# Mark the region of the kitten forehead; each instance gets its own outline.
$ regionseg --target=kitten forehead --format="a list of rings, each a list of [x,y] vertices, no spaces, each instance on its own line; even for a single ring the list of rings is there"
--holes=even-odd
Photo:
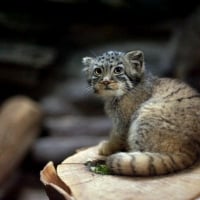
[[[123,54],[122,52],[116,51],[107,51],[109,52],[105,52],[103,55],[103,56],[112,57],[112,56],[117,57]]]
[[[100,56],[96,57],[96,64],[99,65],[107,66],[110,65],[114,65],[120,62],[121,61],[121,57],[125,54],[123,52],[115,51],[109,51],[104,53]]]

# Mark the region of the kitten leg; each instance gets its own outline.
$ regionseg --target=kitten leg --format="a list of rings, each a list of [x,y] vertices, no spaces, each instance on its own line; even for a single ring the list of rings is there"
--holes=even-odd
[[[113,151],[113,150],[109,147],[113,145],[110,145],[109,141],[102,141],[100,144],[99,150],[99,154],[101,155],[108,156],[106,155],[111,155]]]
[[[100,143],[99,152],[100,156],[101,155],[107,156],[120,151],[124,149],[124,144],[123,140],[120,137],[112,136],[112,133],[111,136],[109,140],[108,141],[104,141]]]

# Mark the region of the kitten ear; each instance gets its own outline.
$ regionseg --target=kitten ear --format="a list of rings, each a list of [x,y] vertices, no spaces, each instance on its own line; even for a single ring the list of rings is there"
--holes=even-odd
[[[82,62],[85,67],[83,68],[83,72],[87,73],[85,74],[88,75],[89,73],[89,71],[90,67],[94,60],[92,57],[84,57],[82,60]]]
[[[86,77],[89,84],[90,86],[91,82],[91,67],[94,61],[95,60],[91,57],[84,57],[82,60],[82,62],[84,66],[83,70],[82,70],[84,73]]]
[[[139,73],[143,73],[145,69],[144,62],[144,55],[142,51],[138,50],[134,51],[131,51],[125,54],[125,57],[128,63],[132,66],[135,71]]]
[[[84,57],[82,60],[83,65],[88,66],[90,66],[92,64],[93,60],[93,58],[91,57]]]

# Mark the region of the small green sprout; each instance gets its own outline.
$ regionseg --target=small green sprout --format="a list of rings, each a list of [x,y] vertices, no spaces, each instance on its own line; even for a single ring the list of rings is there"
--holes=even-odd
[[[106,175],[110,174],[110,170],[109,169],[105,163],[105,161],[99,160],[97,161],[88,161],[85,165],[88,167],[90,171],[95,173],[97,174]]]

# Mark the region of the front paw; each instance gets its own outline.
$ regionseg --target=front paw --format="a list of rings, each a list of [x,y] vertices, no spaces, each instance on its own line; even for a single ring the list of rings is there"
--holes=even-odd
[[[110,141],[104,141],[100,143],[99,152],[100,156],[101,155],[107,156],[112,154],[113,153],[112,146],[109,142]]]

